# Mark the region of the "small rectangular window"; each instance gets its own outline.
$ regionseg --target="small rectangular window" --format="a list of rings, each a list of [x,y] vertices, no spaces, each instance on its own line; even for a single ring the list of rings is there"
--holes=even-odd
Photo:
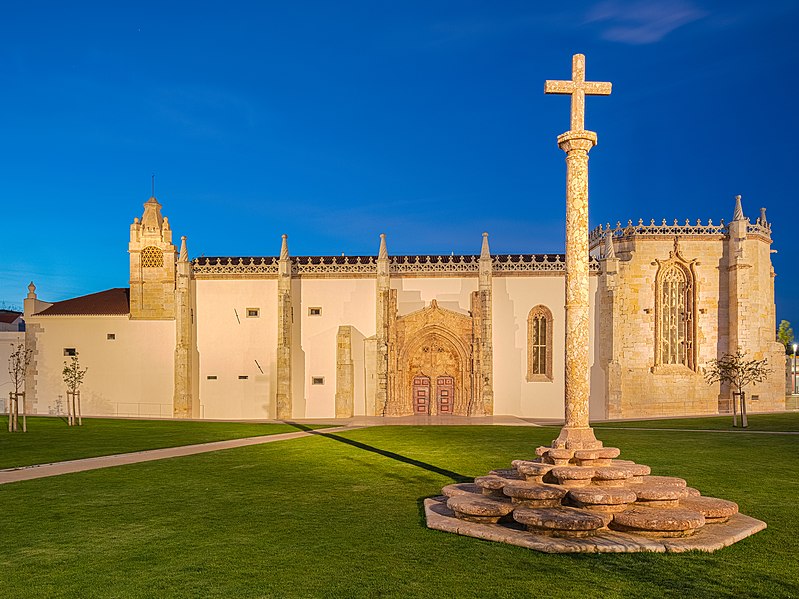
[[[207,378],[207,380],[217,380],[217,375],[208,375]]]
[[[76,356],[77,354],[76,348],[64,348],[63,353],[64,356]]]
[[[311,380],[312,385],[324,385],[325,381],[324,377],[312,377]]]
[[[107,340],[115,340],[115,333],[108,333],[107,336]]]
[[[759,395],[751,395],[751,400],[754,401],[759,401]]]
[[[320,307],[309,307],[308,312],[309,316],[321,316],[322,312],[322,308]]]
[[[248,375],[239,375],[238,378],[240,380],[246,380],[248,379]]]
[[[259,308],[247,308],[246,312],[248,318],[257,318],[260,316],[260,312]]]

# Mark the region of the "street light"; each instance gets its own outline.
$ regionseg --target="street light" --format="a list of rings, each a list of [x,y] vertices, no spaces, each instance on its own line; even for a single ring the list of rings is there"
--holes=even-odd
[[[794,342],[793,347],[793,376],[794,388],[793,393],[795,396],[798,392],[797,387],[797,378],[796,361],[796,357],[798,344]]]

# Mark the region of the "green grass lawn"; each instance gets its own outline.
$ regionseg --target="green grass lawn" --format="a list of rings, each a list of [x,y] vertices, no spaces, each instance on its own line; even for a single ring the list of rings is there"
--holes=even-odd
[[[692,429],[697,430],[719,430],[742,431],[739,415],[738,428],[734,428],[732,415],[698,418],[660,419],[595,423],[593,426],[600,428],[615,428],[619,427],[630,428]],[[799,432],[799,412],[786,412],[788,413],[764,414],[758,414],[748,415],[748,430],[755,431],[772,431]]]
[[[450,482],[479,476],[516,458],[532,457],[535,446],[548,443],[558,434],[554,427],[375,427],[329,437],[319,436],[0,486],[5,511],[0,530],[0,597],[90,597],[217,597],[546,597],[580,598],[651,597],[797,597],[799,593],[799,520],[795,514],[799,491],[798,437],[762,434],[716,434],[664,431],[598,430],[605,445],[622,447],[622,457],[651,465],[655,474],[681,476],[705,494],[738,501],[743,512],[766,521],[769,529],[714,554],[545,555],[521,548],[425,529],[421,501]]]
[[[298,431],[297,427],[286,424],[266,424],[250,423],[112,419],[84,418],[81,427],[68,427],[65,419],[52,417],[27,417],[28,431],[24,433],[8,433],[8,421],[4,416],[0,421],[0,469],[152,449]]]

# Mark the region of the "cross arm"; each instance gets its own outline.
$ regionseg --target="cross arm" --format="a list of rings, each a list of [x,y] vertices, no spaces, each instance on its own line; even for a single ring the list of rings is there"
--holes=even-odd
[[[574,83],[572,81],[552,80],[545,80],[545,94],[572,94],[575,89]]]
[[[587,95],[610,95],[611,93],[612,84],[608,82],[584,82],[584,90]]]

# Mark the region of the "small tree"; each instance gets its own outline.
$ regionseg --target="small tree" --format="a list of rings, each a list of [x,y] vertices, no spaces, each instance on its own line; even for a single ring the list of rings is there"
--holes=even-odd
[[[780,323],[777,333],[777,340],[785,346],[786,354],[792,354],[792,344],[794,340],[794,333],[790,322],[783,319]]]
[[[70,363],[64,362],[63,379],[67,388],[67,401],[68,423],[71,426],[75,424],[76,416],[78,425],[82,425],[80,402],[80,387],[83,382],[84,376],[88,368],[81,369],[80,366],[77,352],[71,358]]]
[[[9,432],[18,431],[18,423],[19,401],[20,395],[23,399],[23,432],[27,432],[26,419],[26,413],[25,394],[22,390],[24,386],[27,370],[32,358],[33,351],[30,349],[26,349],[24,343],[20,343],[16,345],[12,344],[14,350],[9,357],[9,367],[8,371],[15,390],[9,393],[9,407],[8,411],[9,423]]]
[[[733,425],[737,426],[735,395],[739,395],[741,402],[742,427],[746,428],[748,424],[746,413],[746,409],[744,389],[750,384],[754,385],[765,380],[771,370],[767,365],[767,359],[755,360],[746,360],[746,353],[739,350],[734,354],[725,354],[719,359],[710,360],[708,368],[704,369],[704,376],[709,385],[718,382],[722,383],[726,382],[735,390],[733,396]]]

